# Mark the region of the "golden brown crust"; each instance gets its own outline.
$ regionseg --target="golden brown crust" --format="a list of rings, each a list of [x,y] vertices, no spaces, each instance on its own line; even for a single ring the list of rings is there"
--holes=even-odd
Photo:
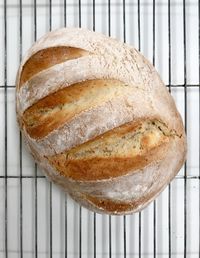
[[[78,58],[89,54],[88,52],[82,49],[70,47],[51,47],[53,48],[49,48],[41,50],[36,53],[29,59],[27,61],[24,65],[22,70],[20,79],[19,88],[27,81],[36,74],[43,70],[47,69],[52,66],[63,62],[69,60]]]
[[[29,135],[33,138],[40,138],[44,137],[52,131],[56,129],[61,126],[73,117],[81,112],[85,110],[101,104],[119,95],[127,92],[130,88],[125,84],[119,81],[115,80],[106,80],[101,79],[97,80],[89,80],[74,84],[56,92],[42,99],[33,105],[24,112],[23,116],[23,120],[25,128]]]
[[[170,140],[175,134],[174,132],[170,132],[164,124],[156,120],[150,120],[149,119],[136,121],[123,125],[81,145],[63,153],[49,157],[48,159],[52,166],[61,174],[75,180],[86,181],[99,180],[113,178],[120,176],[125,175],[130,171],[139,169],[148,165],[157,157],[157,160],[164,158],[164,154],[161,150]]]
[[[89,181],[110,179],[128,174],[130,171],[139,169],[151,163],[154,159],[156,155],[158,159],[162,159],[164,157],[163,153],[158,151],[162,148],[162,145],[156,146],[147,153],[133,157],[118,157],[102,158],[104,157],[91,158],[84,160],[68,160],[63,156],[53,158],[49,159],[50,162],[59,173],[64,176],[71,178],[75,180],[84,181]]]

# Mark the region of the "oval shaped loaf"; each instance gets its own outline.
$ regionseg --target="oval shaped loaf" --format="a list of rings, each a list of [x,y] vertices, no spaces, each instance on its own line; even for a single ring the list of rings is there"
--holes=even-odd
[[[159,194],[174,177],[184,163],[186,152],[186,139],[182,121],[174,102],[153,66],[134,48],[98,33],[76,28],[65,28],[50,32],[37,41],[27,53],[22,62],[19,69],[16,82],[16,107],[18,121],[26,143],[36,161],[44,171],[48,178],[59,185],[82,205],[94,211],[112,214],[127,214],[141,210]]]

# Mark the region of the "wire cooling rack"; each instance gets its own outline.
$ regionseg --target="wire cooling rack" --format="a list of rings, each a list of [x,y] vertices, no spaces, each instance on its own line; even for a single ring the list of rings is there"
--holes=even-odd
[[[200,157],[199,140],[200,58],[200,3],[196,0],[184,1],[157,0],[149,1],[139,0],[135,1],[127,0],[82,0],[77,1],[65,0],[0,0],[0,257],[10,258],[21,257],[69,257],[118,257],[188,257],[195,258],[200,256],[200,187],[199,161]],[[23,142],[16,123],[15,110],[15,78],[18,66],[23,55],[33,42],[47,31],[64,26],[73,26],[86,27],[116,38],[131,44],[141,51],[155,66],[174,98],[184,121],[188,139],[188,161],[173,181],[157,199],[142,212],[127,216],[111,216],[95,214],[79,206],[55,186],[47,181],[24,148]]]

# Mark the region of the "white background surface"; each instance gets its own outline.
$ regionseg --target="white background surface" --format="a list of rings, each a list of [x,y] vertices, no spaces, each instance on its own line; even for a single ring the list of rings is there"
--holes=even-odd
[[[65,257],[65,248],[67,248],[68,257],[79,257],[80,221],[80,207],[67,196],[67,215],[65,215],[65,196],[56,186],[52,186],[52,224],[50,223],[50,191],[49,182],[44,178],[34,178],[35,174],[34,162],[22,145],[22,177],[31,176],[23,179],[20,187],[20,138],[15,116],[15,91],[14,86],[16,73],[20,60],[20,9],[18,0],[7,0],[7,72],[5,73],[4,65],[5,59],[4,32],[4,9],[3,0],[0,0],[0,258],[5,257],[5,155],[7,155],[7,175],[11,177],[7,178],[7,223],[8,257],[15,258],[20,257],[20,244],[22,244],[23,253],[23,257],[36,257],[35,244],[37,243],[38,257],[50,257],[50,230],[52,225],[52,253],[53,257]],[[184,121],[187,116],[188,157],[186,170],[187,176],[186,186],[184,190],[184,168],[180,171],[177,177],[171,184],[171,206],[169,206],[169,187],[156,199],[156,213],[154,214],[154,204],[149,205],[141,214],[141,240],[139,240],[139,213],[126,217],[126,242],[124,242],[124,217],[111,217],[111,239],[112,257],[124,257],[124,243],[126,250],[127,257],[139,257],[139,241],[141,241],[141,247],[142,257],[153,257],[154,245],[154,231],[153,225],[155,215],[156,221],[155,235],[157,257],[169,257],[169,207],[171,210],[171,247],[172,257],[184,257],[184,240],[186,236],[186,256],[192,258],[199,257],[199,153],[199,83],[198,1],[187,0],[186,5],[186,73],[184,73],[184,58],[183,1],[171,1],[171,84],[178,87],[172,87],[172,94],[181,113]],[[165,83],[169,85],[168,5],[168,1],[155,0],[155,65]],[[140,0],[141,51],[149,60],[153,61],[153,1]],[[34,0],[22,0],[22,42],[21,49],[23,55],[34,41]],[[94,214],[82,208],[82,218],[81,235],[82,239],[81,252],[82,257],[94,257]],[[109,257],[109,217],[96,214],[96,257]],[[138,8],[137,1],[126,0],[126,41],[138,49]],[[123,0],[111,0],[111,35],[123,41]],[[95,29],[108,35],[108,1],[95,0]],[[45,0],[37,1],[37,39],[49,30],[49,2]],[[64,0],[52,0],[52,29],[64,26]],[[92,0],[81,0],[81,26],[93,29],[93,15]],[[79,8],[78,1],[67,0],[66,17],[67,26],[79,26]],[[37,214],[37,242],[35,242],[35,210]],[[7,132],[5,132],[5,100],[7,109]],[[5,99],[5,78],[9,87]],[[5,138],[7,134],[7,151],[5,154]],[[22,224],[20,224],[20,204],[22,213]],[[185,221],[187,226],[186,234],[184,234],[184,225]],[[35,196],[37,192],[37,209],[35,205]],[[43,175],[38,168],[37,176]],[[184,78],[188,89],[184,89]],[[185,195],[187,200],[185,207],[184,201]],[[67,222],[67,232],[65,233],[66,220]],[[65,244],[65,235],[67,239],[67,246]],[[186,217],[183,212],[186,207]],[[20,241],[20,233],[22,237],[22,243]],[[37,180],[37,189],[34,185]],[[20,199],[20,189],[22,194]]]

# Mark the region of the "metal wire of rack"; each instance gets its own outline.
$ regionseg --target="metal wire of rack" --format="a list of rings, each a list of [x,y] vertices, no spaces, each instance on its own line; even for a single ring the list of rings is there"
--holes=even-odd
[[[150,1],[107,0],[103,1],[92,0],[62,1],[50,0],[46,1],[32,0],[26,2],[22,0],[11,1],[5,0],[0,4],[1,14],[2,39],[0,45],[3,50],[1,58],[2,69],[1,73],[3,78],[0,82],[0,113],[3,119],[0,134],[1,147],[0,154],[0,257],[95,257],[199,257],[200,253],[200,143],[199,133],[200,111],[200,88],[199,84],[200,72],[200,1],[160,1],[156,0]],[[144,29],[147,24],[143,25],[145,12],[143,7],[147,7],[147,12],[151,12],[150,18],[152,22],[151,31],[146,37],[152,39],[150,55],[152,63],[159,69],[157,48],[158,37],[156,27],[159,19],[158,7],[164,5],[167,18],[166,22],[167,26],[164,34],[167,39],[166,49],[161,50],[167,52],[167,61],[166,84],[170,92],[180,104],[187,134],[190,155],[182,170],[159,198],[144,211],[130,216],[117,217],[96,214],[88,211],[76,204],[52,184],[47,182],[37,166],[25,152],[21,135],[18,133],[17,147],[13,149],[18,152],[17,170],[11,166],[12,153],[10,149],[10,138],[13,139],[12,132],[17,136],[17,126],[10,127],[11,114],[10,101],[14,107],[14,97],[11,101],[9,96],[15,92],[14,78],[9,71],[11,64],[10,54],[11,50],[11,26],[10,17],[14,15],[18,23],[16,55],[18,55],[18,64],[30,43],[23,31],[24,27],[24,10],[28,9],[31,14],[31,23],[26,26],[33,37],[33,42],[38,39],[38,30],[42,25],[46,31],[53,29],[53,19],[59,17],[60,23],[57,27],[72,25],[81,27],[86,24],[85,20],[89,19],[89,29],[96,30],[106,32],[108,36],[112,36],[113,17],[115,8],[117,20],[120,14],[120,28],[115,27],[115,35],[125,42],[131,43],[130,36],[132,30],[136,38],[134,42],[139,51],[145,52],[144,46],[150,43],[144,41]],[[178,38],[182,51],[183,81],[174,79],[173,74],[177,67],[174,65],[172,49],[174,42],[172,18],[177,13],[173,10],[177,7],[181,13],[181,25],[182,33],[181,42]],[[197,66],[198,78],[192,79],[187,77],[191,73],[188,63],[191,58],[190,64],[195,61],[190,57],[191,45],[188,41],[189,11],[196,13],[196,42]],[[132,8],[137,18],[130,24]],[[190,126],[191,121],[195,123],[195,136]],[[27,173],[26,160],[28,160],[31,172]],[[44,16],[46,24],[41,24],[41,16]],[[60,202],[60,211],[56,211],[57,202]],[[195,153],[195,165],[191,156]],[[45,12],[38,14],[40,9],[47,11]],[[31,210],[31,216],[27,211],[29,206]],[[181,191],[179,188],[178,181],[181,181]],[[27,180],[32,182],[27,188]],[[191,109],[191,102],[194,98],[195,100]],[[194,142],[197,153],[193,150]],[[60,243],[55,239],[59,236]],[[100,25],[99,19],[100,15],[102,16]],[[196,122],[191,120],[191,116],[196,120]],[[195,224],[190,223],[194,218]],[[190,11],[194,7],[197,11]],[[26,195],[30,195],[27,202]],[[17,202],[16,206],[12,198]],[[18,214],[15,219],[14,213]],[[11,13],[14,8],[16,12]],[[43,202],[41,198],[45,195]],[[61,221],[55,220],[59,217]],[[73,14],[72,9],[76,9]],[[180,90],[182,95],[180,100]],[[42,205],[46,205],[44,210]]]

